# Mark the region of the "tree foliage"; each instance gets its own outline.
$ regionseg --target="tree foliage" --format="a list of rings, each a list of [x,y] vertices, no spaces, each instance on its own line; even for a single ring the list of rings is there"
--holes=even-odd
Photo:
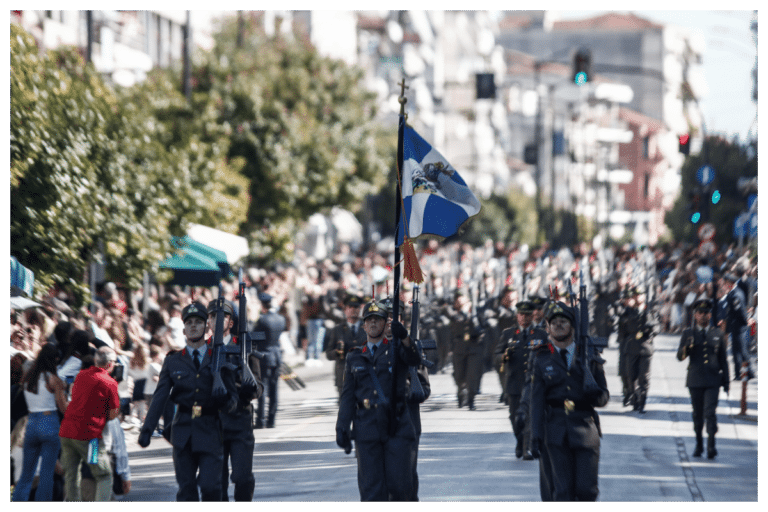
[[[67,47],[41,54],[32,36],[16,25],[11,24],[11,252],[21,263],[35,272],[37,294],[56,286],[72,291],[80,302],[87,300],[86,269],[102,252],[108,279],[138,288],[144,270],[152,270],[170,252],[170,234],[183,234],[182,226],[205,199],[208,166],[195,166],[205,155],[195,155],[193,142],[181,150],[165,146],[163,125],[141,108],[146,98],[137,98],[136,104],[126,103],[73,48]]]
[[[710,136],[705,139],[705,146],[699,154],[687,156],[681,171],[681,193],[675,202],[673,208],[665,216],[665,222],[670,229],[674,240],[683,240],[689,242],[699,242],[697,233],[701,223],[693,224],[690,220],[691,216],[688,193],[699,186],[696,177],[698,169],[708,163],[715,171],[715,178],[708,194],[702,194],[701,203],[709,202],[710,221],[716,226],[715,242],[719,245],[734,242],[733,231],[734,221],[742,211],[746,210],[746,199],[738,187],[738,178],[751,178],[757,176],[757,165],[756,146],[754,142],[746,146],[715,136]],[[721,193],[721,200],[716,204],[711,204],[711,191],[716,189]]]
[[[246,220],[241,227],[241,233],[249,237],[254,246],[254,256],[262,262],[286,253],[288,239],[285,234],[315,213],[339,206],[358,213],[366,195],[375,192],[383,185],[389,164],[389,147],[383,144],[376,121],[375,96],[363,87],[361,71],[340,61],[320,56],[313,47],[299,38],[267,37],[254,20],[249,20],[242,35],[243,46],[238,46],[238,22],[233,18],[223,20],[212,51],[203,53],[193,69],[193,88],[196,100],[206,94],[206,106],[214,105],[219,123],[231,130],[227,155],[230,159],[241,158],[243,175],[249,180],[250,201]]]

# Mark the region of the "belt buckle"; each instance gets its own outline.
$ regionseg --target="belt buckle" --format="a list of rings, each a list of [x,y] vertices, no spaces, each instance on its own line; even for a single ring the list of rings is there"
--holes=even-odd
[[[636,339],[638,340],[642,338],[643,336],[642,332],[637,332],[636,335]]]
[[[568,399],[564,400],[564,409],[566,414],[568,414],[574,410],[575,408],[575,404],[572,400]]]
[[[370,402],[371,401],[367,398],[363,400],[363,404],[365,409],[370,409],[371,406]]]
[[[194,405],[192,408],[192,418],[194,419],[202,416],[202,406],[198,405]]]

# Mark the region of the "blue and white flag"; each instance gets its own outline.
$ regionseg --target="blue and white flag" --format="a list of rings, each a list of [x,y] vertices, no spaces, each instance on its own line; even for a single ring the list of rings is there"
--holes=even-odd
[[[404,234],[413,239],[421,235],[436,235],[442,237],[448,237],[454,235],[466,220],[480,211],[480,203],[455,169],[443,157],[412,128],[406,125],[404,132],[402,184],[402,193],[404,213],[408,226],[407,232],[402,229],[402,218],[399,223],[397,246],[402,245]]]

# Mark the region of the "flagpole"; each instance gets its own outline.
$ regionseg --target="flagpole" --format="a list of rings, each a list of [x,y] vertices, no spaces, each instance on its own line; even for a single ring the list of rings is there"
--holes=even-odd
[[[399,300],[400,280],[401,272],[399,263],[400,259],[400,250],[397,244],[400,234],[399,234],[402,212],[402,193],[401,189],[404,152],[405,109],[407,101],[404,90],[408,88],[405,84],[404,77],[399,84],[401,87],[401,95],[398,100],[401,106],[399,116],[397,156],[397,168],[398,178],[396,182],[396,224],[394,256],[394,270],[393,309],[393,321],[399,321],[400,308]],[[405,219],[402,219],[403,227],[405,227]]]

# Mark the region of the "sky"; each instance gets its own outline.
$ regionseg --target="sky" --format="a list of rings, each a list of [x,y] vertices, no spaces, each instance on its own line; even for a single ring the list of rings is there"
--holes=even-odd
[[[730,140],[736,134],[742,143],[757,135],[756,105],[752,100],[752,72],[755,62],[756,48],[751,29],[752,10],[715,11],[695,10],[680,11],[662,10],[647,11],[633,10],[634,15],[659,23],[673,25],[699,31],[704,38],[705,46],[702,58],[707,90],[700,102],[704,117],[707,133],[724,135]],[[601,15],[607,10],[564,11],[559,11],[560,19],[581,19]]]

